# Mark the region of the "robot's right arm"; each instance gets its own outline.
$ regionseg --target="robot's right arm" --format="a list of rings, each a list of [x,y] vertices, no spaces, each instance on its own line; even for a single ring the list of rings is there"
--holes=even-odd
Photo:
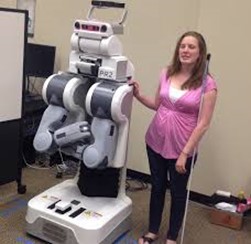
[[[62,126],[67,117],[67,112],[64,108],[57,106],[53,105],[49,105],[45,111],[34,139],[33,144],[34,148],[39,152],[48,152],[52,153],[56,151],[57,148],[53,138],[54,136],[54,132]]]
[[[85,96],[92,83],[87,79],[75,74],[65,73],[61,73],[59,74],[55,74],[47,78],[43,86],[42,96],[44,100],[48,105],[48,106],[44,113],[33,142],[34,148],[39,152],[55,153],[58,147],[62,148],[70,145],[71,147],[76,146],[76,142],[81,141],[85,138],[90,136],[88,124],[85,120],[85,115],[84,106]]]

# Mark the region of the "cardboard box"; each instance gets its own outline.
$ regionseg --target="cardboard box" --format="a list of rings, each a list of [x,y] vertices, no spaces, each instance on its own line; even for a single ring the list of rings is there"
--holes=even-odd
[[[242,228],[243,218],[243,214],[235,213],[227,211],[221,210],[214,208],[213,207],[210,211],[210,222],[213,224],[215,224],[227,227],[234,229],[239,230]]]

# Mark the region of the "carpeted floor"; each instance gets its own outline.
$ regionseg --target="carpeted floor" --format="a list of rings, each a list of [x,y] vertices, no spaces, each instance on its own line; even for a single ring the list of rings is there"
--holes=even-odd
[[[56,173],[56,169],[54,168],[47,170],[24,168],[23,173],[23,181],[27,186],[27,190],[26,194],[22,195],[17,194],[15,182],[0,186],[0,244],[11,244],[22,243],[29,244],[44,243],[44,242],[26,234],[25,229],[25,218],[27,203],[31,198],[46,189],[68,178],[64,176],[62,180],[55,177]],[[244,218],[243,227],[241,231],[231,229],[211,224],[209,220],[209,208],[190,201],[189,205],[184,240],[184,244],[251,244],[251,218]],[[116,244],[133,244],[137,243],[136,239],[147,231],[148,209],[150,186],[140,190],[141,184],[134,180],[129,180],[127,193],[133,201],[132,226],[132,230],[116,241]],[[154,243],[165,243],[164,239],[168,223],[169,194],[167,191],[166,202],[166,207],[164,213],[160,234],[160,239]]]

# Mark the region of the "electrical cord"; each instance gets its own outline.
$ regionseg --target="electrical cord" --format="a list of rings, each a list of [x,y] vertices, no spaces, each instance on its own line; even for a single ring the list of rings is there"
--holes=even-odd
[[[53,166],[47,167],[49,166],[45,166],[41,164],[40,165],[41,166],[34,166],[28,163],[24,155],[24,153],[22,153],[22,157],[24,162],[27,167],[38,170],[48,170],[53,168]],[[39,162],[41,163],[41,161]]]
[[[38,91],[35,86],[36,82],[36,78],[38,77],[34,77],[33,82],[32,80],[30,84],[31,86],[31,93],[34,93],[36,95],[41,95]]]
[[[78,163],[70,161],[66,161],[64,160],[62,152],[60,147],[59,146],[58,151],[60,158],[61,163],[59,164],[56,163],[56,167],[57,171],[56,178],[62,178],[63,174],[69,177],[74,177],[76,174],[78,170],[80,162],[80,159]]]
[[[142,181],[128,177],[126,180],[126,190],[131,192],[142,191],[148,189],[148,184]]]

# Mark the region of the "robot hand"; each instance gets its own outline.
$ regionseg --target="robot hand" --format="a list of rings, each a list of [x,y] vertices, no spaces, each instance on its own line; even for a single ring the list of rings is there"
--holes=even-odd
[[[84,141],[86,139],[90,139],[91,137],[91,133],[89,127],[89,125],[87,121],[80,121],[82,122],[77,122],[64,127],[59,129],[56,132],[55,130],[54,137],[55,143],[60,147],[62,147],[70,145],[80,141]]]

